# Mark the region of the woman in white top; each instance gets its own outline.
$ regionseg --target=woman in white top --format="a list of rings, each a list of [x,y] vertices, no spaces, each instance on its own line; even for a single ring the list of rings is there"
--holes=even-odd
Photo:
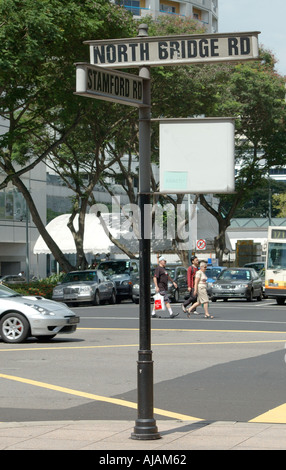
[[[191,308],[188,311],[188,318],[198,306],[201,305],[203,306],[205,314],[205,318],[215,318],[209,314],[208,308],[209,302],[209,298],[207,292],[207,287],[206,280],[207,282],[207,277],[205,273],[207,266],[206,262],[200,262],[200,269],[195,276],[195,280],[194,295],[197,295],[197,302],[193,304]]]

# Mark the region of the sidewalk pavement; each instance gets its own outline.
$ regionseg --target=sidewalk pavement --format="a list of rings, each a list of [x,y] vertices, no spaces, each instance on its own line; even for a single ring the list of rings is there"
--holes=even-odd
[[[133,450],[146,452],[169,451],[208,450],[286,450],[286,424],[249,423],[216,421],[212,422],[200,421],[201,422],[187,421],[165,420],[156,422],[161,438],[153,440],[135,440],[130,438],[135,423],[130,421],[112,421],[108,420],[94,421],[87,421],[19,422],[0,422],[0,450],[98,450],[103,457],[107,455],[105,451],[111,450],[120,451],[120,455],[124,455],[125,450],[128,456]]]

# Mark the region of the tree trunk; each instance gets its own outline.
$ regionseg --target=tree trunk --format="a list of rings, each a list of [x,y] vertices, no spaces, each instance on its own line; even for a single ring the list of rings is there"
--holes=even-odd
[[[230,224],[227,220],[227,219],[218,218],[219,229],[219,233],[218,234],[214,239],[214,244],[216,256],[217,260],[218,258],[219,265],[222,265],[223,257],[226,247],[226,232],[227,228]]]

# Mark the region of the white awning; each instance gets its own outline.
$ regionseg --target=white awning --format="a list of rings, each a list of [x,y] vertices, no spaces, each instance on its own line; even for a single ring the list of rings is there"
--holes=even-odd
[[[85,219],[85,226],[83,246],[85,253],[108,253],[113,245],[109,238],[104,231],[99,219],[96,214],[90,213],[92,214],[86,214]],[[71,214],[63,214],[52,220],[46,227],[46,229],[55,242],[59,247],[63,253],[76,253],[76,248],[74,240],[70,230],[67,225],[70,215]],[[51,252],[41,236],[39,236],[35,244],[33,251],[34,254],[50,254]],[[113,222],[112,236],[116,237],[119,230],[119,223],[118,226],[118,231]],[[74,220],[74,225],[77,231],[78,225],[78,216],[76,216]]]

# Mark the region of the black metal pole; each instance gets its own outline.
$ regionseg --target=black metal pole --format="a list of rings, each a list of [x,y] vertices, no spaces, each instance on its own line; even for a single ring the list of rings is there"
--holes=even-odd
[[[134,439],[148,440],[160,438],[153,414],[153,364],[151,346],[150,283],[151,224],[150,215],[151,148],[151,94],[150,71],[150,67],[141,67],[139,73],[140,76],[149,80],[144,80],[144,87],[143,91],[144,101],[148,106],[139,108],[139,206],[141,237],[139,241],[140,281],[139,324],[139,345],[137,369],[138,411],[138,416],[135,423],[134,432],[130,435]],[[143,24],[139,26],[139,36],[148,36],[148,26]]]

